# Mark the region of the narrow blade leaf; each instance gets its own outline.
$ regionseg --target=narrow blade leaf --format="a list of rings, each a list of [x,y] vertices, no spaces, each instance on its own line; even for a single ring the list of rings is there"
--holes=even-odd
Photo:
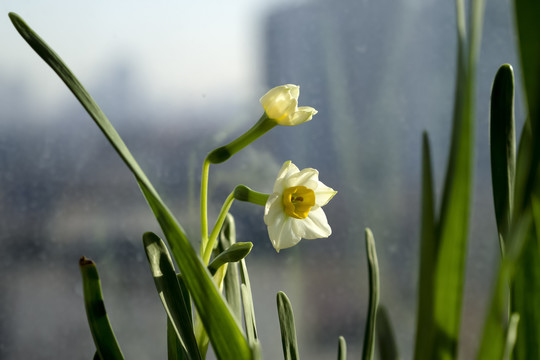
[[[201,359],[193,330],[190,313],[192,309],[188,309],[181,291],[173,264],[167,249],[163,241],[156,235],[152,233],[145,233],[143,236],[143,242],[154,280],[157,290],[168,317],[179,339],[185,353],[186,359]]]
[[[540,192],[538,188],[538,175],[537,170],[540,163],[540,36],[540,23],[538,20],[540,17],[540,2],[533,0],[514,0],[515,12],[519,47],[521,62],[522,78],[524,85],[528,115],[526,126],[531,133],[530,146],[527,150],[529,156],[526,163],[522,165],[520,176],[516,178],[516,201],[514,210],[520,212],[528,206],[528,202],[533,191]]]
[[[514,79],[513,70],[510,65],[506,64],[499,68],[493,83],[491,96],[490,117],[490,139],[491,167],[493,194],[497,226],[500,237],[505,238],[510,225],[512,215],[513,195],[513,184],[515,175],[516,147],[514,117]]]
[[[347,358],[347,352],[346,341],[344,337],[343,336],[339,336],[338,341],[338,360],[346,360]]]
[[[237,263],[229,263],[227,271],[224,281],[224,290],[227,301],[232,312],[240,323],[242,319],[242,305],[240,285],[240,277]],[[227,248],[236,243],[236,235],[234,217],[229,213],[228,213],[220,235],[220,244],[223,249]]]
[[[424,132],[423,136],[422,155],[422,193],[421,226],[420,263],[419,276],[416,338],[415,351],[415,360],[430,360],[433,335],[435,326],[433,316],[434,286],[434,277],[437,245],[435,235],[434,195],[430,145],[428,135]]]
[[[377,314],[377,324],[376,328],[377,336],[377,340],[379,352],[379,356],[380,360],[400,360],[399,354],[396,343],[393,329],[387,312],[385,307],[379,306]]]
[[[514,277],[519,274],[520,264],[524,256],[525,250],[530,239],[530,234],[532,226],[532,220],[530,212],[523,215],[509,233],[507,250],[500,263],[496,279],[489,309],[485,321],[481,345],[477,356],[477,360],[490,360],[503,359],[508,340],[508,334],[511,329],[508,323],[508,310],[507,297],[509,284],[512,283]]]
[[[184,360],[188,359],[185,354],[185,350],[184,347],[179,340],[174,326],[167,316],[167,350],[168,360]]]
[[[208,265],[208,269],[213,276],[219,268],[226,263],[237,262],[243,259],[248,255],[254,245],[250,242],[242,242],[240,243],[235,243],[225,250],[221,252],[218,256],[214,258],[210,264]]]
[[[516,313],[513,313],[510,318],[506,334],[506,339],[504,355],[503,359],[510,359],[517,339],[517,335],[520,316]]]
[[[286,294],[282,292],[278,292],[277,297],[277,304],[278,312],[284,356],[284,360],[295,360],[299,359],[297,342],[295,325],[294,316],[291,303]]]
[[[518,335],[515,345],[513,356],[513,360],[540,359],[540,344],[538,340],[540,337],[540,268],[538,265],[539,255],[538,253],[539,245],[534,222],[527,234],[526,244],[512,283],[511,294],[511,312],[520,314],[520,319],[518,327]]]
[[[247,335],[248,340],[251,346],[258,340],[258,335],[255,316],[251,287],[245,259],[240,260],[241,276],[241,289],[242,301],[244,313],[245,324]]]
[[[447,168],[439,221],[436,228],[437,249],[434,279],[434,319],[435,325],[432,352],[428,359],[456,359],[458,352],[458,344],[464,283],[470,208],[471,192],[473,177],[474,107],[476,66],[480,42],[484,2],[480,0],[471,2],[470,30],[468,34],[464,30],[465,19],[464,0],[457,0],[458,10],[458,67],[450,155]]]
[[[10,12],[10,17],[16,29],[27,42],[46,63],[53,69],[72,92],[93,119],[114,148],[134,175],[167,240],[176,264],[184,276],[185,283],[191,295],[196,308],[200,315],[216,354],[219,359],[249,359],[251,355],[251,350],[238,324],[225,303],[206,268],[198,257],[188,240],[183,230],[162,200],[112,125],[99,107],[74,75],[55,52],[16,14]]]
[[[371,360],[374,356],[376,320],[380,294],[379,273],[378,262],[373,234],[369,228],[365,230],[366,249],[368,262],[369,278],[369,297],[368,312],[364,336],[362,359],[365,360]]]
[[[82,276],[85,307],[88,320],[93,339],[97,350],[96,354],[102,359],[123,360],[124,357],[118,344],[108,318],[104,303],[101,289],[100,280],[95,263],[92,260],[82,257],[79,262],[79,266]]]

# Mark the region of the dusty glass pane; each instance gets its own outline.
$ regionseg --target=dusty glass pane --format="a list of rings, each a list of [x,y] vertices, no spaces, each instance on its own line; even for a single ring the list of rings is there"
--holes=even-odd
[[[301,357],[308,359],[335,358],[338,335],[346,336],[351,359],[360,355],[367,304],[367,274],[363,234],[365,226],[374,230],[381,269],[382,301],[388,308],[404,359],[412,357],[415,323],[419,225],[421,132],[427,129],[433,144],[433,161],[438,194],[446,164],[453,102],[456,47],[455,12],[453,2],[419,1],[363,1],[169,2],[117,4],[101,1],[84,4],[58,0],[45,3],[8,1],[2,3],[0,73],[0,359],[90,358],[95,350],[86,322],[77,260],[82,254],[95,260],[100,272],[107,309],[126,359],[165,358],[165,316],[153,284],[141,243],[142,232],[159,229],[132,177],[103,136],[60,81],[19,37],[6,16],[8,11],[16,11],[63,57],[107,114],[197,246],[199,241],[199,186],[202,161],[207,152],[235,138],[263,114],[258,99],[272,86],[288,83],[301,85],[300,103],[320,110],[314,120],[301,126],[274,129],[228,163],[211,167],[209,216],[212,224],[226,195],[239,183],[269,193],[282,162],[292,159],[300,168],[313,167],[320,171],[320,180],[340,192],[325,209],[334,234],[328,239],[303,241],[296,247],[276,253],[269,241],[263,219],[263,207],[236,202],[231,209],[237,220],[238,240],[255,243],[247,261],[252,281],[259,334],[266,359],[282,357],[275,296],[280,289],[288,294],[295,310]],[[476,349],[498,250],[489,169],[488,107],[491,82],[500,63],[513,63],[518,75],[511,9],[506,1],[494,0],[486,3],[484,38],[478,71],[475,180],[467,283],[463,311],[462,355],[469,359]],[[518,102],[516,119],[520,130],[524,112]]]

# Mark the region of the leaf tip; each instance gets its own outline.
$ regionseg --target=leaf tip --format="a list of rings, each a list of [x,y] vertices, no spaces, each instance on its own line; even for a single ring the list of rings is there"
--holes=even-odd
[[[83,267],[84,266],[88,266],[95,265],[95,264],[91,259],[84,257],[86,256],[81,256],[81,258],[79,260],[79,266]]]

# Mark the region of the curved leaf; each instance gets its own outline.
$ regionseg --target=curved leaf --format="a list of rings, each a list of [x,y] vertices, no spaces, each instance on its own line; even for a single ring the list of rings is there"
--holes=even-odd
[[[366,250],[368,259],[369,279],[369,297],[368,312],[364,335],[362,358],[364,360],[370,360],[374,358],[375,340],[375,334],[377,311],[379,303],[380,292],[379,277],[379,270],[374,238],[370,229],[366,229],[365,232]]]
[[[490,114],[490,138],[491,168],[494,204],[497,225],[499,236],[505,239],[512,217],[512,213],[516,155],[514,115],[514,79],[513,70],[510,65],[506,64],[500,67],[495,77],[492,88]]]
[[[163,241],[156,235],[150,232],[143,235],[143,242],[154,280],[157,290],[168,317],[184,350],[184,355],[186,359],[201,359],[193,330],[191,315],[191,308],[188,308],[181,290],[173,264],[167,249]]]
[[[254,245],[250,242],[241,242],[239,243],[235,243],[215,257],[212,261],[208,266],[208,269],[213,276],[219,268],[225,264],[233,262],[237,262],[243,259],[248,255]]]
[[[277,304],[278,312],[284,356],[284,360],[298,360],[299,358],[294,316],[291,303],[285,293],[280,291],[277,295]]]
[[[79,261],[79,267],[81,272],[83,284],[83,290],[85,306],[87,316],[94,343],[97,349],[96,354],[100,359],[121,360],[125,359],[118,344],[111,326],[106,312],[101,289],[100,280],[95,263],[91,260],[83,256]]]
[[[201,261],[186,237],[185,233],[150,182],[136,161],[119,135],[102,111],[75,76],[58,56],[17,14],[9,13],[10,19],[19,33],[36,52],[57,74],[79,101],[98,126],[135,177],[166,238],[177,266],[184,277],[185,283],[192,297],[193,301],[207,331],[215,352],[219,359],[251,359],[251,350],[238,324],[221,296],[205,266]]]

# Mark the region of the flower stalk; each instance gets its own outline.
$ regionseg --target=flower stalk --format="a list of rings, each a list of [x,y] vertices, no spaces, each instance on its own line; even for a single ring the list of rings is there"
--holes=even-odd
[[[210,152],[207,156],[206,160],[213,164],[217,164],[222,163],[266,133],[278,124],[278,123],[268,117],[266,113],[264,113],[256,124],[243,134],[228,144],[220,147]]]
[[[215,224],[204,249],[201,253],[205,264],[208,265],[211,254],[215,246],[218,237],[227,215],[234,199],[241,201],[250,202],[264,207],[270,195],[268,194],[257,192],[244,185],[238,185],[229,195],[226,199],[222,207]]]

